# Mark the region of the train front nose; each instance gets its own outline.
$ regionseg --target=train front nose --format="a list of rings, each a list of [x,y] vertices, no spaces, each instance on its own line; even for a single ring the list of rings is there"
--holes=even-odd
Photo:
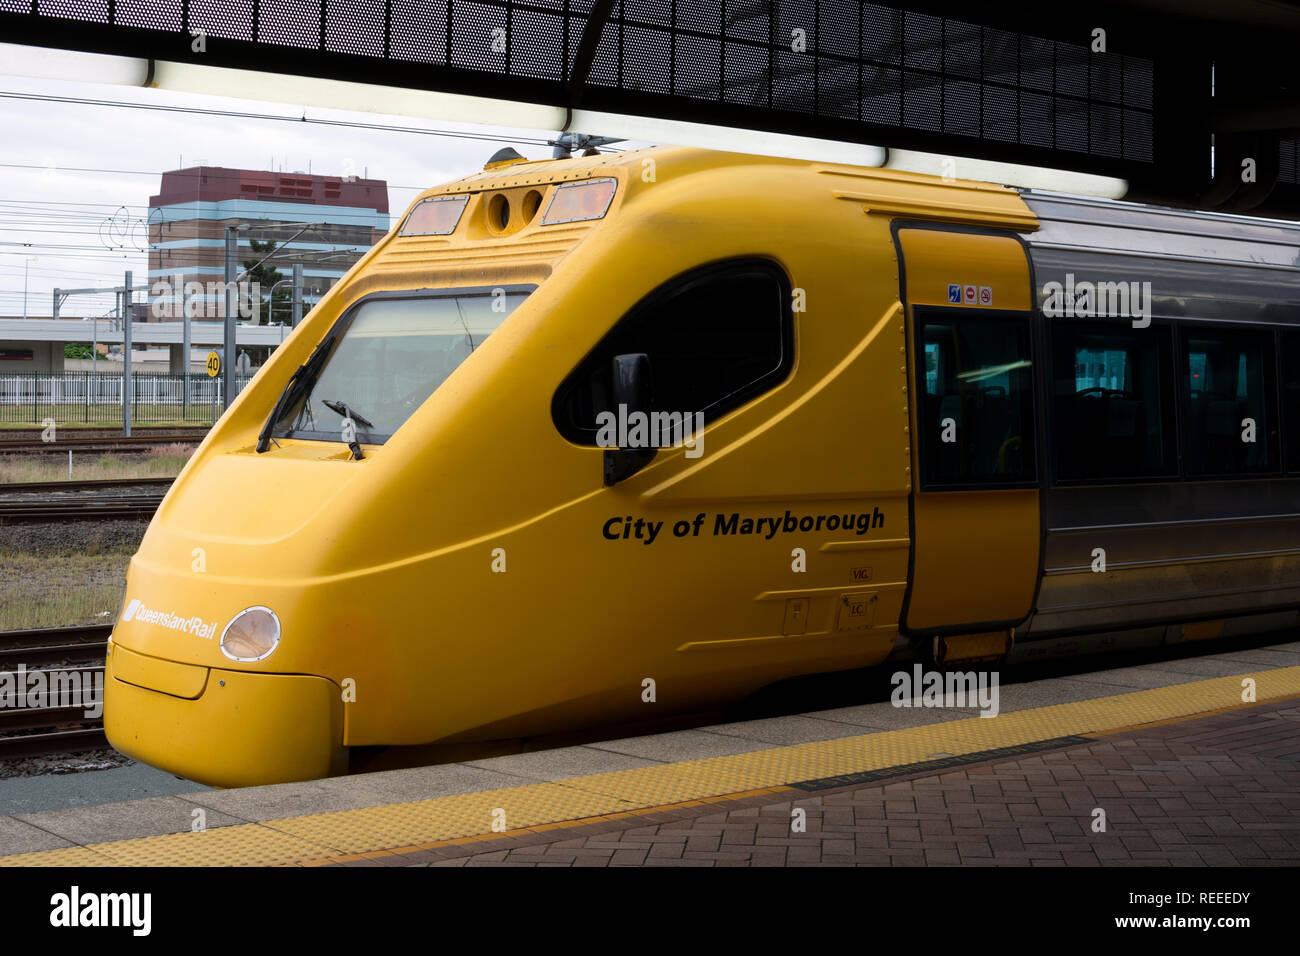
[[[332,680],[309,675],[260,673],[188,664],[140,653],[111,642],[106,662],[104,726],[110,744],[126,755],[184,778],[223,788],[313,779],[345,772],[347,761],[343,740],[343,714],[340,689]]]
[[[242,588],[213,605],[213,590],[185,589],[169,574],[140,575],[109,642],[105,675],[104,724],[109,743],[126,755],[179,776],[214,786],[232,787],[313,779],[346,772],[343,705],[339,684],[312,673],[311,658],[295,658],[281,647],[281,620],[271,608],[259,603],[232,614],[217,609],[244,595]]]

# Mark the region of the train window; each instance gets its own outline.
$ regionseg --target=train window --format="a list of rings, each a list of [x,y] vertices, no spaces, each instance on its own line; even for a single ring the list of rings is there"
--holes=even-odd
[[[924,480],[927,486],[981,484],[1016,484],[1034,481],[1032,378],[1029,326],[1027,320],[983,314],[919,318],[920,353],[924,356],[925,382],[921,424]]]
[[[934,395],[939,394],[940,367],[939,369],[940,351],[938,344],[933,342],[927,342],[924,349],[925,367],[925,386],[927,394]]]
[[[306,380],[290,394],[273,430],[273,436],[341,441],[343,415],[337,408],[348,407],[360,442],[378,444],[390,437],[409,417],[529,294],[512,288],[495,295],[490,289],[480,293],[411,297],[378,296],[362,300],[330,331],[326,349]]]
[[[1113,479],[1169,476],[1177,473],[1173,362],[1170,329],[1161,325],[1142,330],[1089,323],[1053,323],[1054,392],[1053,397],[1056,475],[1061,480]]]
[[[1284,420],[1286,429],[1287,470],[1294,473],[1300,472],[1300,331],[1288,331],[1282,335],[1282,353]]]
[[[651,294],[621,319],[556,391],[552,415],[562,435],[581,444],[596,444],[596,414],[610,409],[610,369],[614,355],[645,352],[650,359],[653,411],[690,413],[703,412],[707,421],[715,418],[785,378],[793,362],[793,342],[790,286],[783,271],[767,260],[747,260],[706,267],[679,278]]]
[[[1278,470],[1278,419],[1276,407],[1274,333],[1267,330],[1236,330],[1189,327],[1183,329],[1182,408],[1182,453],[1186,474],[1204,476],[1264,473]]]

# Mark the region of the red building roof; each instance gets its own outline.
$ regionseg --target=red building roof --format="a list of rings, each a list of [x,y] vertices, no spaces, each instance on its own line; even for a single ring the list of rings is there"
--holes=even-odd
[[[344,177],[200,166],[164,172],[160,193],[150,198],[150,208],[196,201],[213,202],[233,199],[355,207],[388,213],[387,181]]]

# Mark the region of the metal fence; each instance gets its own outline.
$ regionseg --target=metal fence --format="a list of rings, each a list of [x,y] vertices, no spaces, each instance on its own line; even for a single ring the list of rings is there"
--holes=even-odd
[[[38,424],[50,418],[58,422],[119,423],[123,420],[123,375],[113,373],[75,372],[39,373],[0,374],[0,422],[29,422]],[[224,409],[221,376],[133,373],[131,380],[132,421],[137,422],[179,422],[201,424],[213,424]],[[252,376],[237,376],[237,387],[240,392]]]

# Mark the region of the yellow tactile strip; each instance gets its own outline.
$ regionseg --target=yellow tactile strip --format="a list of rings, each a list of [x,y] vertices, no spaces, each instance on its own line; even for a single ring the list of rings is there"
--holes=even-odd
[[[1072,735],[1084,735],[1172,720],[1300,695],[1300,666],[1212,679],[1003,714],[995,718],[971,718],[726,756],[571,778],[559,781],[368,808],[291,817],[213,829],[0,857],[0,866],[175,865],[267,865],[362,857],[491,835],[495,823],[507,833],[781,787],[787,784],[920,762],[939,753],[959,755]],[[1243,700],[1243,681],[1248,678],[1255,683],[1255,700]]]

